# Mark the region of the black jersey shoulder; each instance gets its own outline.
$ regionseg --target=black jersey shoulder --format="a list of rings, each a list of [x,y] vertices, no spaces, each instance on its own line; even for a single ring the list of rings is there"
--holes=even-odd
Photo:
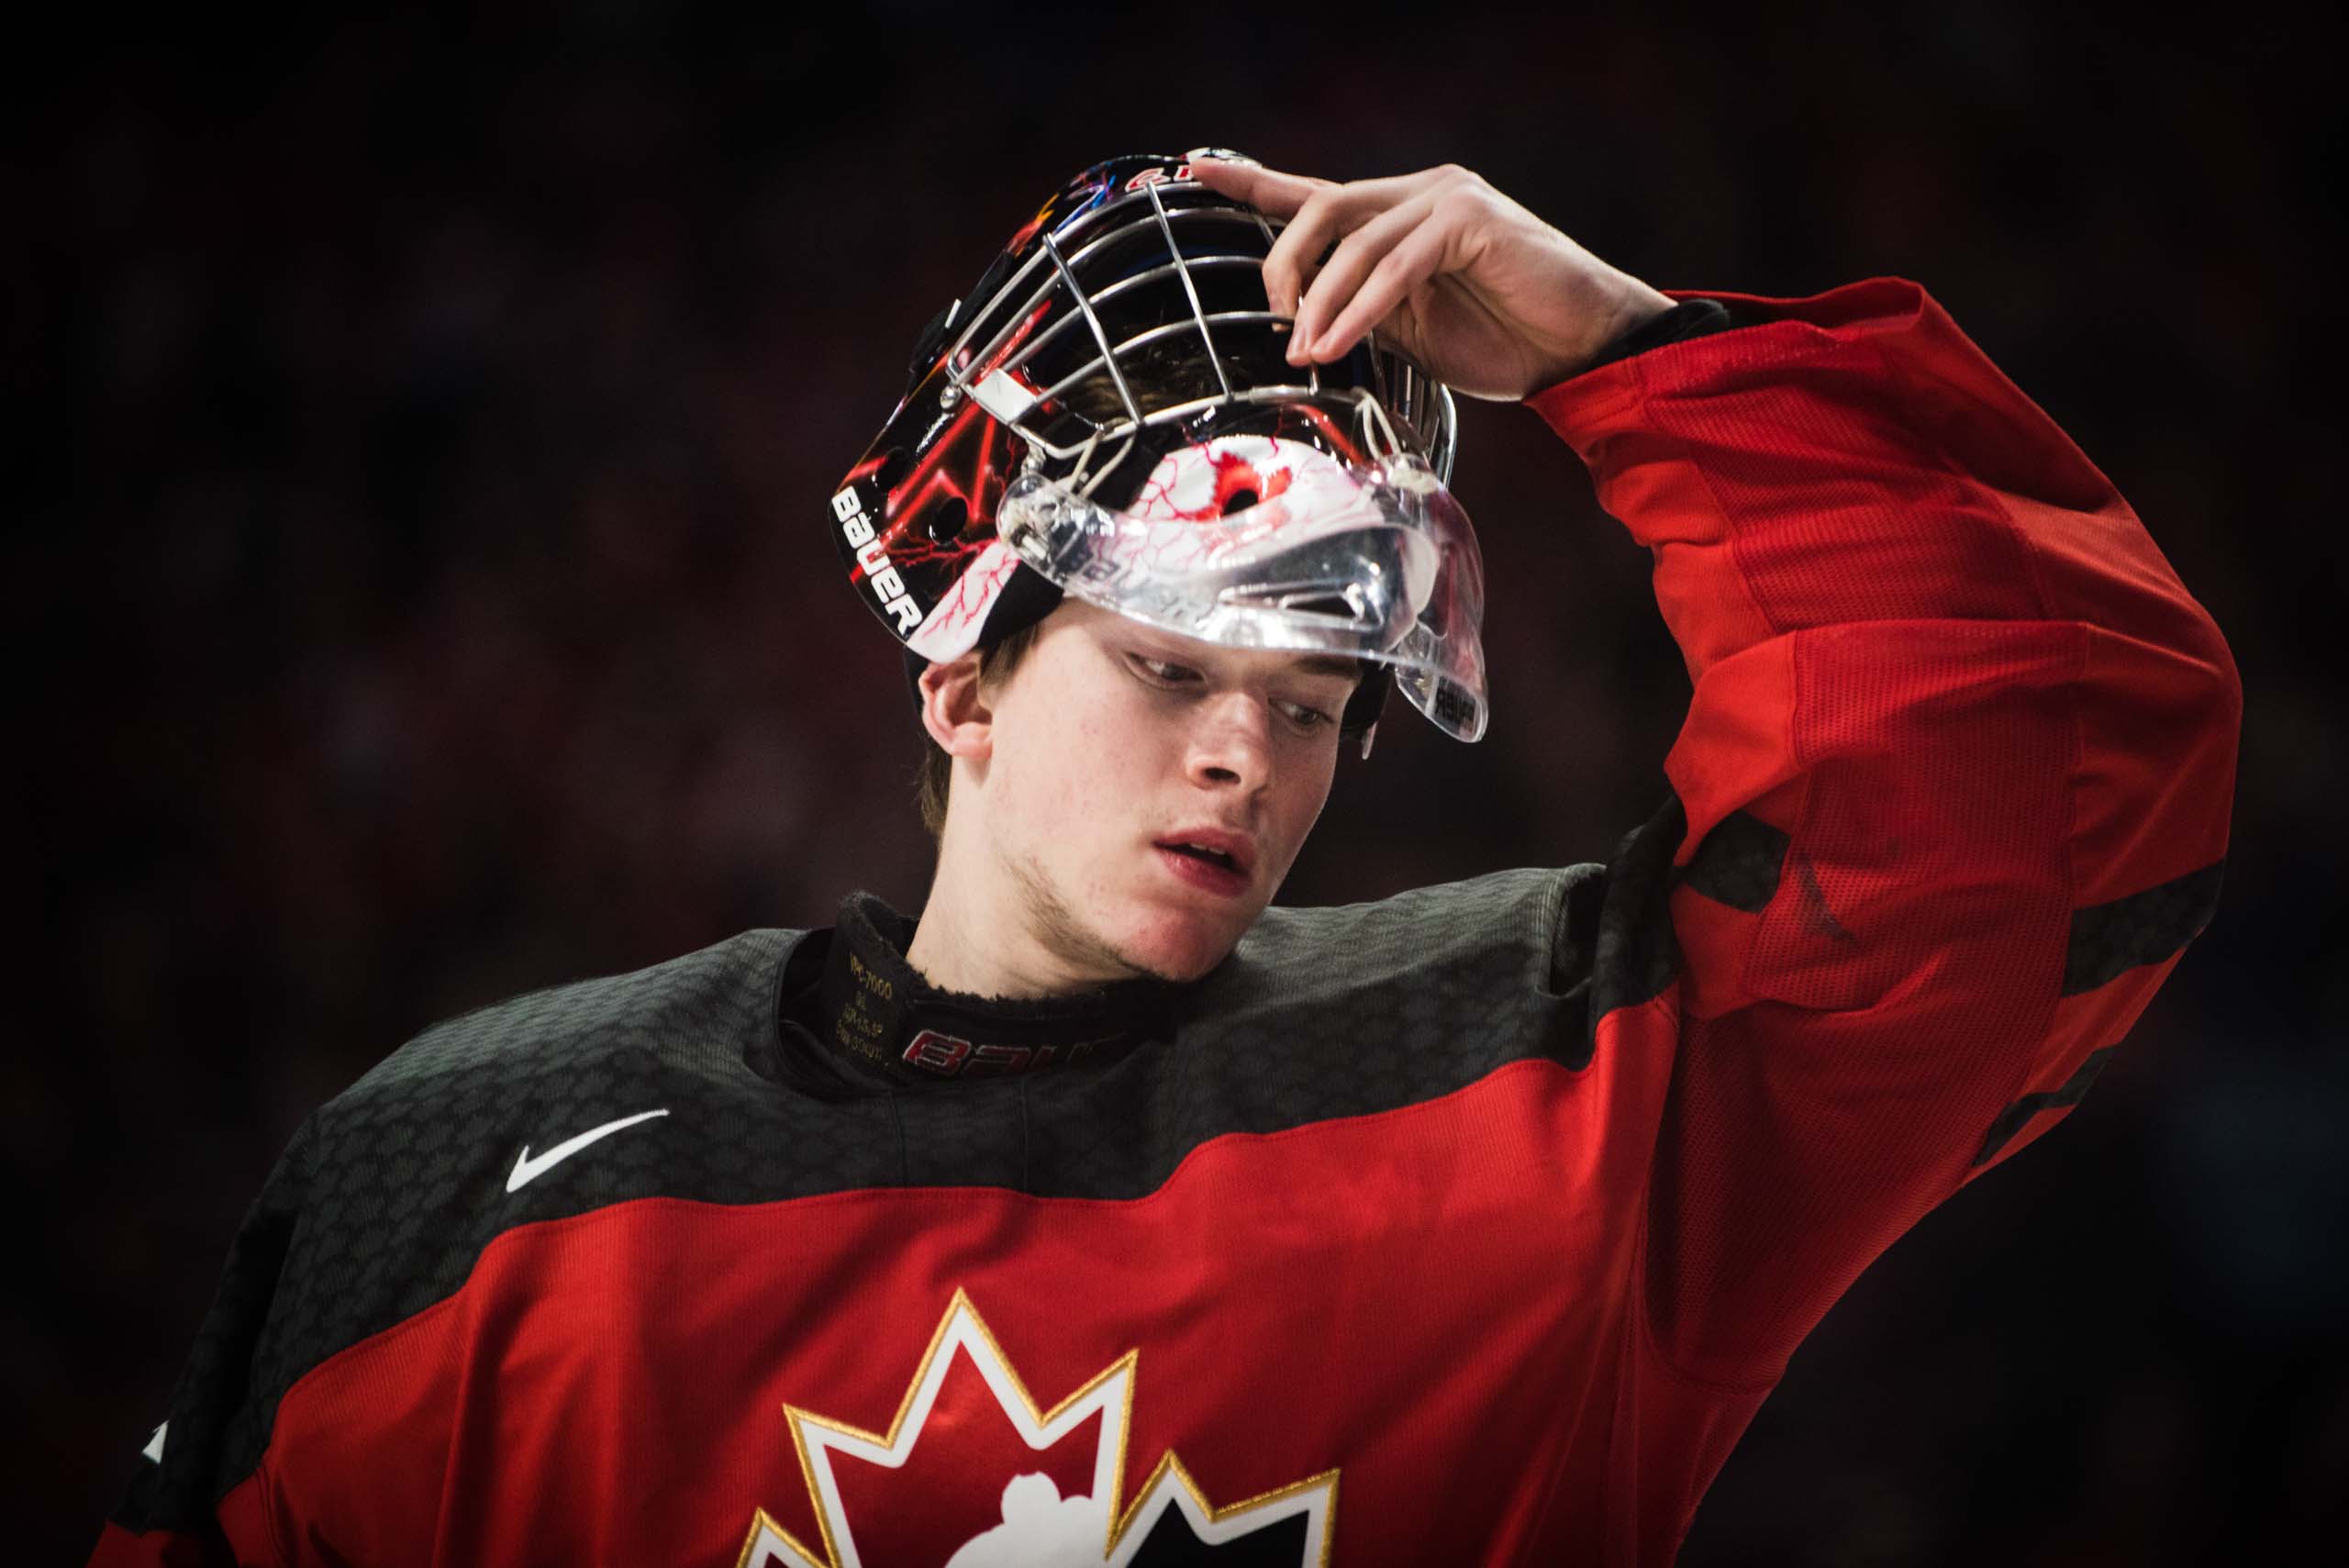
[[[1019,1087],[1018,1134],[984,1140],[980,1162],[989,1180],[1051,1195],[1137,1197],[1160,1186],[1192,1151],[1219,1135],[1286,1131],[1317,1122],[1384,1112],[1455,1092],[1515,1062],[1539,1057],[1577,1070],[1588,1062],[1590,971],[1606,869],[1583,865],[1502,872],[1353,906],[1268,909],[1229,960],[1192,992],[1163,1040],[1133,1051],[1099,1073],[1038,1076]],[[983,1139],[976,1097],[928,1097],[901,1107],[911,1124],[952,1139],[965,1165]],[[932,1138],[908,1137],[909,1161],[920,1161]],[[918,1168],[911,1180],[949,1180],[945,1169]]]
[[[1138,1197],[1163,1184],[1188,1153],[1208,1140],[1392,1109],[1455,1091],[1511,1062],[1539,1057],[1576,1070],[1587,1062],[1594,1006],[1604,1007],[1626,887],[1608,867],[1503,872],[1357,906],[1267,911],[1228,962],[1187,994],[1157,1039],[1099,1069],[855,1094],[818,1094],[776,1072],[778,984],[805,932],[757,930],[647,970],[542,990],[462,1015],[412,1040],[311,1118],[281,1163],[261,1208],[271,1229],[250,1247],[251,1303],[262,1315],[217,1474],[230,1485],[256,1462],[280,1397],[309,1368],[457,1293],[487,1248],[513,1229],[651,1196],[742,1206],[874,1187],[999,1185],[1045,1196]],[[641,1118],[551,1164],[546,1155],[567,1140],[626,1118]],[[783,1057],[807,1031],[782,1025]]]
[[[1201,991],[1201,1006],[1182,1020],[1174,1049],[1155,1065],[1180,1085],[1158,1092],[1148,1130],[1120,1153],[1123,1170],[1086,1170],[1077,1186],[1163,1180],[1192,1146],[1223,1131],[1277,1132],[1315,1121],[1381,1112],[1449,1095],[1515,1062],[1539,1058],[1578,1072],[1591,1062],[1598,1021],[1611,1010],[1648,1000],[1669,986],[1680,962],[1666,905],[1686,820],[1676,797],[1623,840],[1609,863],[1504,871],[1356,906],[1269,911]]]
[[[749,1063],[774,1039],[775,989],[784,958],[803,933],[759,929],[642,971],[559,985],[477,1009],[426,1030],[315,1114],[300,1151],[301,1223],[293,1262],[337,1280],[338,1312],[362,1331],[406,1318],[455,1290],[486,1245],[507,1229],[633,1199],[663,1195],[746,1203],[807,1191],[804,1172],[857,1175],[847,1157],[881,1112],[877,1107],[815,1107],[780,1091]],[[553,1159],[563,1144],[624,1121],[629,1123]],[[345,1336],[311,1336],[313,1350]]]
[[[427,1104],[462,1108],[467,1097],[487,1092],[600,1093],[618,1086],[599,1082],[661,1060],[682,1065],[740,1041],[760,1026],[782,951],[796,932],[755,930],[641,970],[558,984],[485,1005],[432,1026],[394,1051],[327,1106],[331,1117],[347,1124],[384,1109]]]
[[[420,1034],[306,1119],[242,1224],[174,1395],[160,1462],[140,1468],[117,1517],[128,1528],[200,1529],[219,1496],[252,1471],[287,1388],[327,1359],[458,1291],[486,1247],[513,1228],[651,1193],[714,1186],[709,1145],[763,1127],[769,1144],[789,1141],[789,1117],[774,1115],[772,1088],[745,1064],[745,1054],[772,1035],[774,985],[796,932],[754,931],[643,971],[552,987],[473,1010]],[[664,1112],[572,1157],[516,1178],[525,1148],[540,1154],[604,1123],[654,1108]]]
[[[295,1380],[328,1358],[456,1293],[488,1246],[509,1229],[638,1197],[677,1195],[744,1202],[769,1193],[726,1164],[744,1145],[787,1149],[799,1129],[745,1057],[772,1034],[774,987],[784,956],[799,933],[760,929],[641,971],[559,985],[475,1009],[423,1031],[313,1114],[285,1153],[233,1255],[223,1296],[263,1294],[250,1329],[250,1370],[224,1440],[219,1478],[230,1485],[257,1460],[278,1401]],[[552,1162],[548,1152],[599,1126],[658,1112]],[[804,1149],[793,1165],[818,1162]]]

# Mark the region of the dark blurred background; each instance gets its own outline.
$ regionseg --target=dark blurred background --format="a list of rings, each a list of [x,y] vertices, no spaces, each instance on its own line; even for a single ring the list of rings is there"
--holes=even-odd
[[[890,643],[838,578],[825,501],[899,395],[912,338],[1053,186],[1103,155],[1217,143],[1341,180],[1456,161],[1655,284],[1801,295],[1875,273],[1917,278],[2116,481],[2233,645],[2248,695],[2234,840],[2221,912],[2067,1125],[1925,1220],[1815,1332],[1700,1509],[1684,1562],[1829,1564],[2263,1562],[2308,1549],[2349,1487],[2349,1094],[2342,973],[2339,472],[2340,91],[2317,18],[2243,12],[2178,34],[2021,3],[1884,6],[1829,21],[1758,8],[1535,17],[1350,5],[1316,17],[939,6],[685,16],[630,0],[167,25],[96,10],[9,49],[4,187],[6,605],[27,712],[8,770],[29,887],[24,1021],[0,1062],[17,1273],[1,1328],[15,1561],[80,1560],[160,1411],[241,1212],[300,1117],[429,1021],[520,989],[655,962],[754,925],[821,925],[854,886],[918,906],[929,855],[910,799],[916,734]],[[1468,403],[1458,479],[1489,562],[1496,728],[1481,748],[1452,745],[1397,706],[1370,767],[1350,764],[1283,898],[1348,901],[1516,863],[1598,859],[1654,807],[1688,684],[1645,585],[1646,557],[1595,506],[1579,463],[1524,409]]]

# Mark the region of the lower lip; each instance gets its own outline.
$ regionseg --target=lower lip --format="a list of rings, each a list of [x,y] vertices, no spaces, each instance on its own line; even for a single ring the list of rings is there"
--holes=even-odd
[[[1246,891],[1250,884],[1249,876],[1209,861],[1162,847],[1155,847],[1158,854],[1170,872],[1192,886],[1220,896],[1235,896]]]

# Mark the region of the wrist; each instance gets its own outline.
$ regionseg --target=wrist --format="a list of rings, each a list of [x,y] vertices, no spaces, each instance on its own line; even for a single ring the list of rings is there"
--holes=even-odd
[[[1575,373],[1580,373],[1662,347],[1728,328],[1735,324],[1730,310],[1717,299],[1698,298],[1676,301],[1648,289],[1654,302],[1631,314]]]
[[[1598,273],[1585,284],[1590,295],[1588,306],[1575,312],[1582,327],[1569,341],[1553,341],[1551,354],[1538,365],[1527,395],[1574,378],[1616,356],[1615,345],[1673,311],[1675,301],[1635,278],[1602,265]]]

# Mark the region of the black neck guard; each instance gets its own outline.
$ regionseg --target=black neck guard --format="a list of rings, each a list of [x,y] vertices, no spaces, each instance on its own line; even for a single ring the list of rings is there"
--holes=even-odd
[[[852,1066],[900,1082],[931,1083],[1033,1073],[1112,1060],[1169,1028],[1169,1015],[1185,988],[1162,981],[1136,980],[1071,996],[1017,1001],[977,997],[933,989],[905,960],[916,926],[874,896],[860,892],[843,901],[825,964],[814,1029],[820,1042]]]

